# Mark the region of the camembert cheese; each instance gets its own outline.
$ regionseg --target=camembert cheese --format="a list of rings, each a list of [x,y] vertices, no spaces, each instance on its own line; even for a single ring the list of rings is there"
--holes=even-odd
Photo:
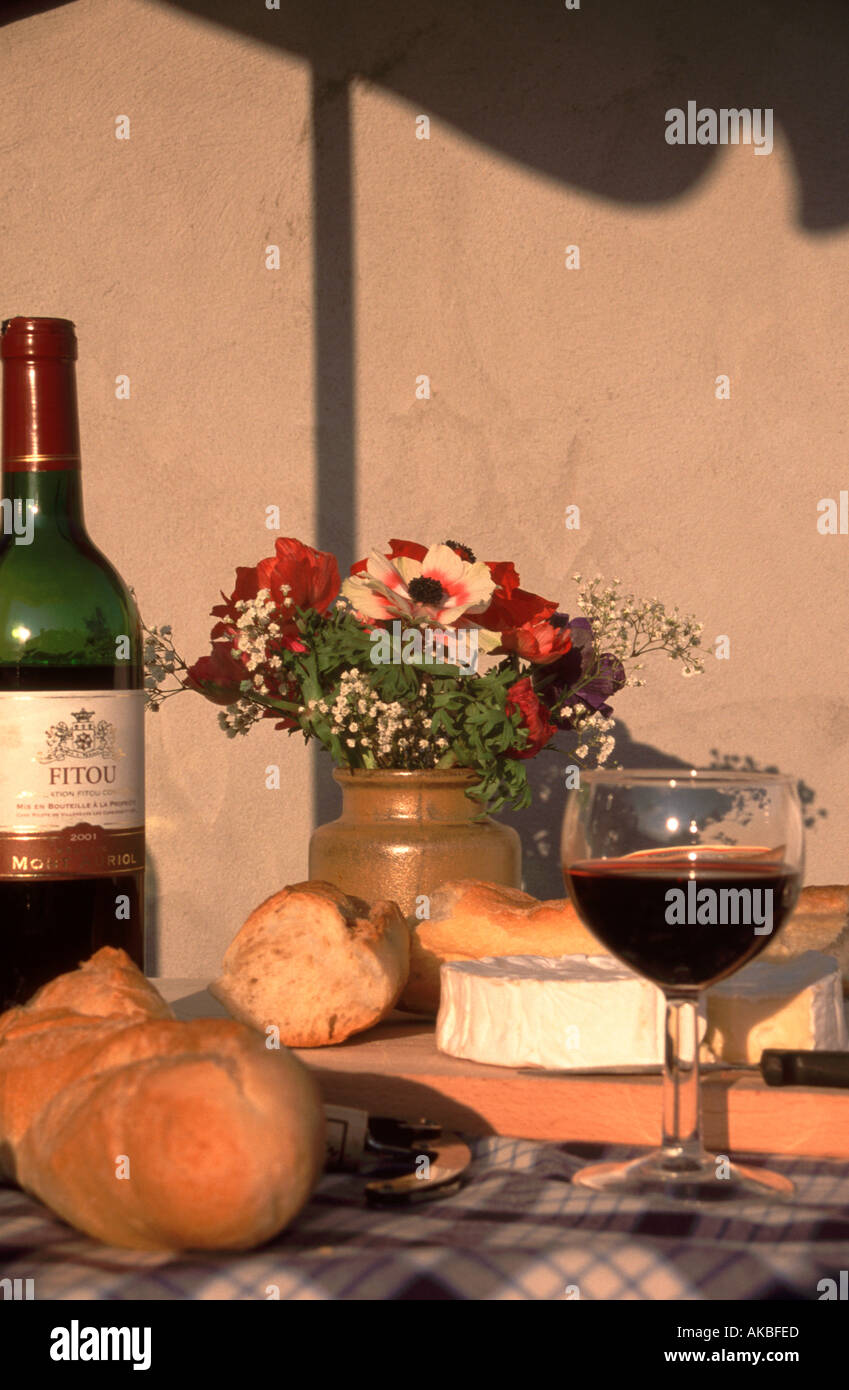
[[[579,1070],[618,1068],[646,1069],[658,1065],[662,1056],[664,1000],[659,989],[610,956],[573,955],[557,958],[514,956],[442,964],[441,971],[441,999],[436,1031],[437,1048],[447,1053],[475,1061],[513,1067]]]

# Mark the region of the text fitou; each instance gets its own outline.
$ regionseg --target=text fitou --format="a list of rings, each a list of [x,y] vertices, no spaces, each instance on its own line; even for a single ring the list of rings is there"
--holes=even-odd
[[[54,767],[50,769],[50,785],[71,786],[109,784],[113,784],[116,779],[117,764],[109,765],[98,765],[74,765],[62,767]]]
[[[79,1320],[73,1319],[68,1327],[56,1326],[51,1331],[50,1357],[55,1361],[133,1361],[133,1370],[148,1370],[151,1364],[151,1327],[106,1327],[80,1326]]]
[[[689,880],[686,889],[678,888],[668,889],[665,894],[665,921],[670,925],[753,925],[755,935],[771,934],[773,927],[773,890],[769,888],[716,889],[708,887],[699,888],[694,880]]]
[[[771,154],[773,147],[773,108],[698,108],[696,100],[689,100],[685,111],[681,108],[669,108],[665,114],[666,125],[665,138],[668,144],[710,145],[753,144],[755,155]]]

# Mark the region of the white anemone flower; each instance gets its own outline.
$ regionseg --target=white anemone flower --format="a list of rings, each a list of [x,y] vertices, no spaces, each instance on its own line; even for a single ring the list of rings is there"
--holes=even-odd
[[[421,561],[400,555],[390,560],[374,549],[370,555],[365,572],[350,577],[342,584],[342,592],[359,613],[372,620],[383,621],[401,619],[411,624],[449,626],[465,615],[483,612],[489,606],[495,585],[487,565],[478,561],[471,563],[464,560],[448,545],[438,544],[430,547]]]

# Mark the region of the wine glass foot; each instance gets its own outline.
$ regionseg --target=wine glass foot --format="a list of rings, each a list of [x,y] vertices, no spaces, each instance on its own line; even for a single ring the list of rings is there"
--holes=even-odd
[[[572,1179],[573,1184],[608,1193],[715,1204],[732,1201],[779,1200],[792,1197],[795,1188],[788,1178],[765,1169],[751,1168],[731,1162],[723,1156],[704,1155],[701,1159],[683,1160],[678,1157],[671,1158],[661,1149],[637,1159],[622,1163],[595,1164],[580,1169]]]

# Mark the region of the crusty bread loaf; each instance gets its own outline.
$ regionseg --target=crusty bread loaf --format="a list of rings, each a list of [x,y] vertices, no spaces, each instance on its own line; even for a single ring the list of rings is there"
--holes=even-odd
[[[573,954],[600,955],[606,951],[582,923],[569,899],[541,901],[523,892],[475,880],[460,880],[444,884],[430,896],[429,917],[423,921],[410,916],[411,954],[409,979],[399,1005],[406,1010],[431,1015],[438,1013],[440,990],[439,972],[442,962],[479,959],[489,956],[526,955],[557,957]]]
[[[393,1009],[407,978],[409,966],[409,930],[396,904],[382,901],[370,906],[329,884],[317,881],[288,886],[254,909],[224,955],[222,975],[208,989],[238,1019],[258,1029],[278,1028],[280,1041],[292,1047],[315,1047],[343,1041],[352,1034],[372,1026]]]
[[[57,976],[36,992],[24,1009],[28,1018],[51,1010],[69,1010],[90,1017],[119,1017],[125,1021],[135,1019],[174,1018],[173,1011],[154,987],[124,952],[105,947],[73,971]]]
[[[180,1022],[123,953],[104,947],[84,967],[47,985],[29,1004],[0,1016],[0,1164],[3,1172],[77,1228],[107,1243],[142,1249],[248,1248],[269,1239],[285,1226],[305,1202],[324,1163],[324,1119],[316,1084],[302,1064],[287,1051],[270,1049],[253,1031],[227,1019]]]
[[[779,960],[797,957],[812,949],[836,957],[842,974],[844,993],[849,995],[849,885],[816,885],[802,889],[796,908],[788,921],[763,953],[764,958]]]

